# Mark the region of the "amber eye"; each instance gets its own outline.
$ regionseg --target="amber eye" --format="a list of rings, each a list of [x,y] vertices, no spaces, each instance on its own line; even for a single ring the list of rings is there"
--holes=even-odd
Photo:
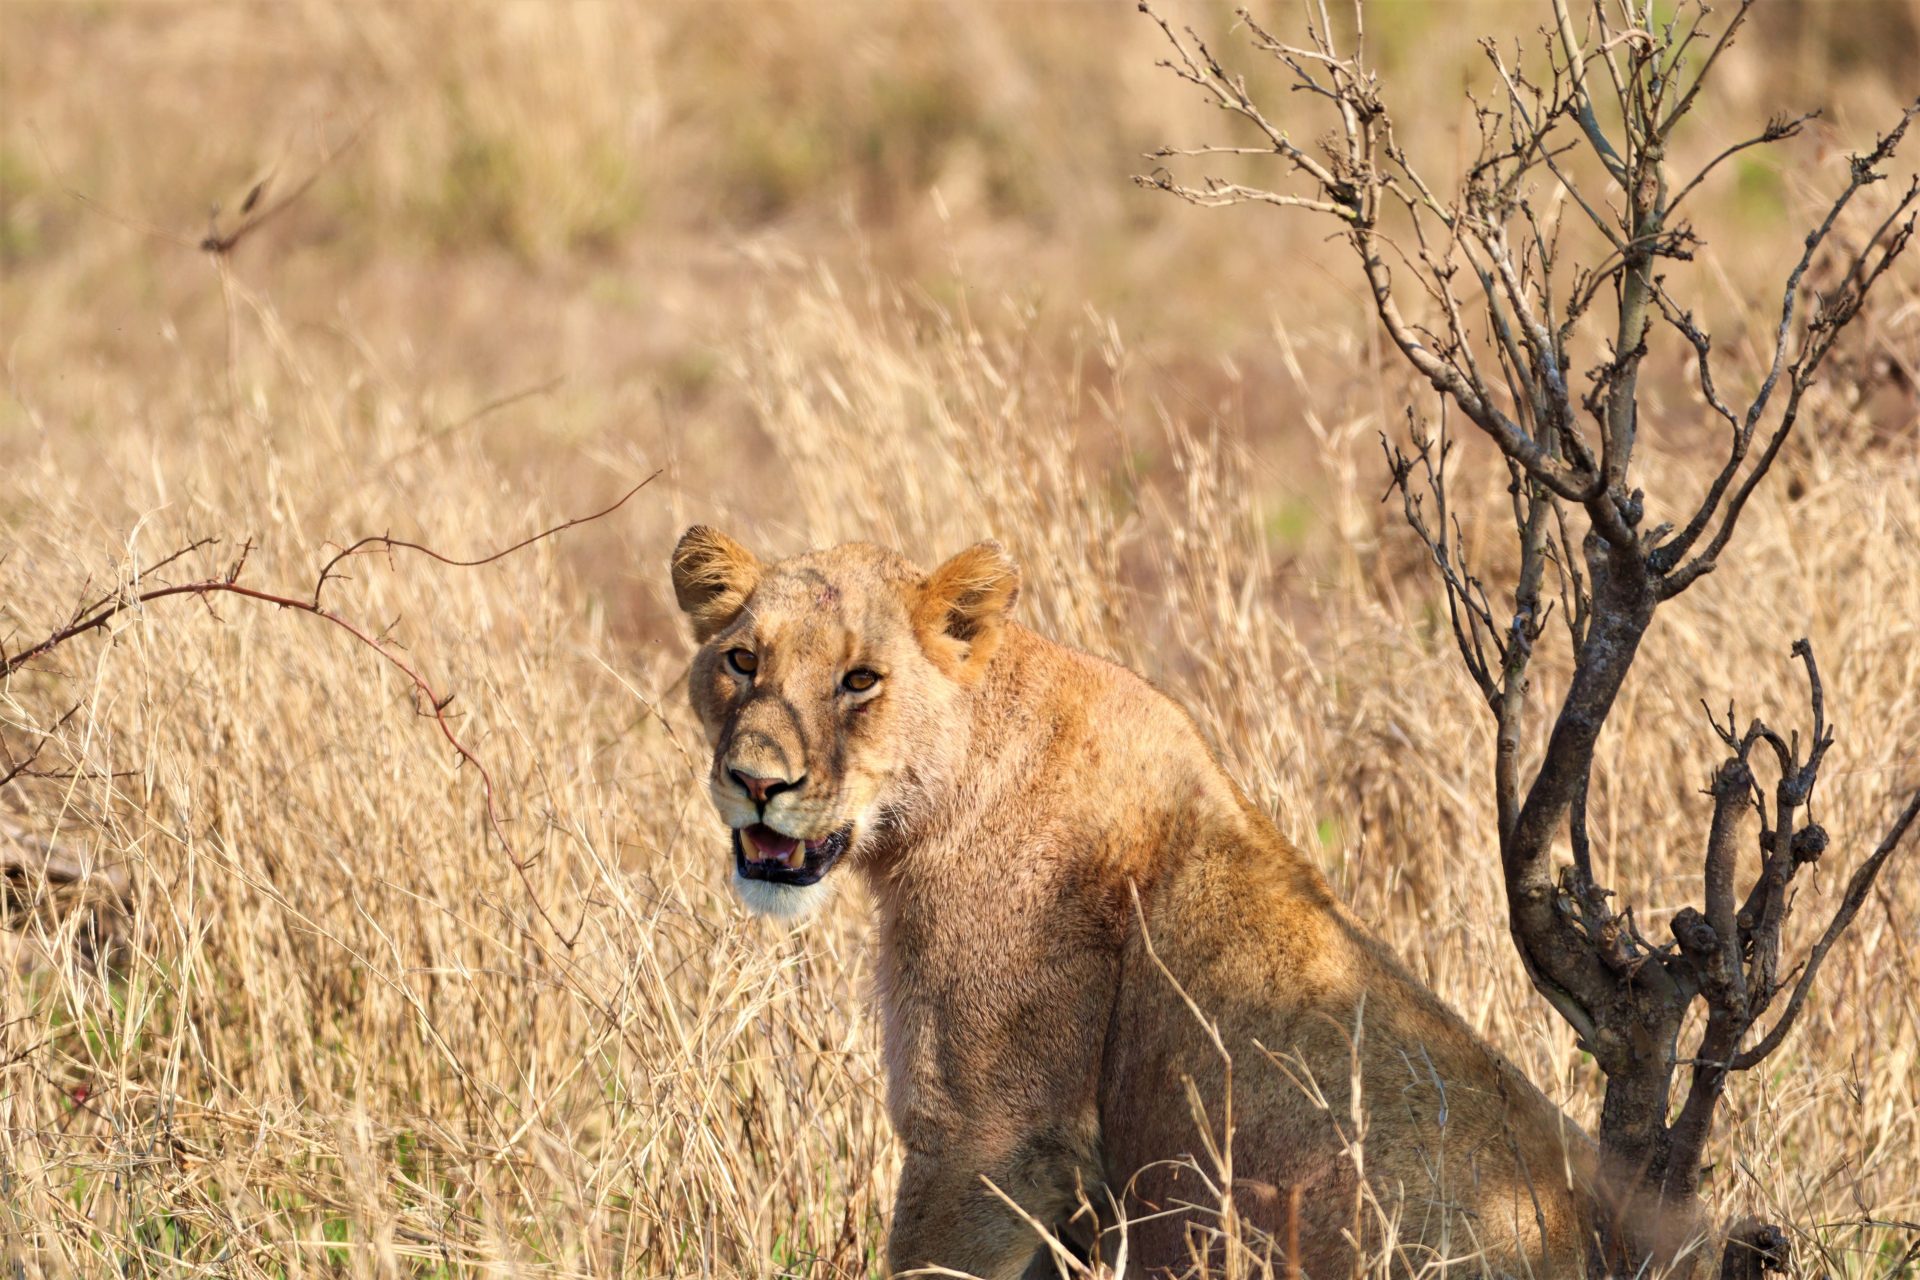
[[[877,672],[863,668],[857,668],[847,672],[842,681],[844,688],[850,692],[864,692],[873,688],[882,679]]]
[[[757,655],[751,651],[743,648],[735,648],[726,652],[726,660],[732,670],[743,676],[752,676],[757,669],[758,661]]]

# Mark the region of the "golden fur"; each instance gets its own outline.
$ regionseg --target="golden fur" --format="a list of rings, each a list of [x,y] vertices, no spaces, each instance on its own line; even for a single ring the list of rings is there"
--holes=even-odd
[[[1066,1224],[1084,1195],[1107,1228],[1097,1247],[1114,1257],[1113,1205],[1125,1210],[1127,1265],[1179,1271],[1207,1252],[1222,1204],[1213,1149],[1227,1119],[1228,1068],[1186,998],[1212,1021],[1231,1060],[1232,1211],[1283,1254],[1294,1187],[1305,1276],[1348,1276],[1353,1245],[1398,1239],[1404,1272],[1465,1275],[1577,1276],[1584,1250],[1586,1141],[1545,1098],[1422,985],[1338,902],[1321,876],[1236,787],[1177,704],[1125,669],[1056,644],[1009,620],[1019,572],[997,544],[980,544],[927,575],[888,550],[856,543],[765,565],[723,534],[692,528],[673,556],[675,590],[703,644],[690,672],[690,699],[715,748],[711,795],[736,832],[756,822],[809,841],[850,828],[841,864],[866,880],[878,909],[878,975],[891,1115],[906,1153],[888,1252],[895,1271],[933,1265],[993,1277],[1017,1275],[1036,1258],[1037,1235],[985,1182],[1046,1224]],[[756,806],[734,772],[801,783]],[[758,907],[788,913],[789,887],[753,883]],[[848,693],[843,674],[862,667],[882,677],[869,694]],[[758,661],[750,678],[728,666],[739,649]],[[1348,1145],[1364,1125],[1363,1157]]]

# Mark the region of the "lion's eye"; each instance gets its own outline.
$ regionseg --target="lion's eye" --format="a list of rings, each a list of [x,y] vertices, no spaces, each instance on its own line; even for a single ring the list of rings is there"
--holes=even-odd
[[[736,648],[728,651],[725,656],[728,664],[733,671],[744,676],[752,676],[757,669],[758,657],[752,651],[742,648]]]
[[[842,681],[844,688],[851,692],[863,692],[871,689],[882,679],[877,672],[863,668],[857,668],[847,672]]]

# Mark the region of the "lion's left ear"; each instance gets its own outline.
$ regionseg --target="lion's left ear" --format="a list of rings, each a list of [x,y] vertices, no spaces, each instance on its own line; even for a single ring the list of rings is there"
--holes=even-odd
[[[687,530],[676,545],[671,562],[672,579],[678,604],[689,617],[696,640],[702,644],[736,620],[763,572],[759,561],[739,543],[712,528],[696,525]]]
[[[923,582],[913,619],[925,651],[948,675],[969,684],[983,672],[999,642],[1006,618],[1019,593],[1020,568],[997,541],[985,541],[968,548],[941,565]]]

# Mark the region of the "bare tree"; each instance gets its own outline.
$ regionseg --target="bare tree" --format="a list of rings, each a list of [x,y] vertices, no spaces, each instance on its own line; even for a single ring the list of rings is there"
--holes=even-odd
[[[1300,147],[1189,27],[1183,35],[1143,4],[1173,47],[1167,66],[1250,131],[1248,143],[1161,149],[1152,158],[1270,155],[1286,169],[1291,188],[1271,189],[1210,177],[1186,186],[1163,166],[1136,181],[1201,206],[1259,203],[1300,209],[1338,223],[1393,347],[1439,394],[1443,428],[1432,434],[1410,413],[1407,446],[1385,444],[1393,485],[1444,586],[1460,655],[1495,719],[1499,848],[1513,940],[1532,983],[1571,1025],[1607,1079],[1599,1135],[1612,1218],[1600,1240],[1600,1265],[1629,1275],[1681,1243],[1647,1224],[1696,1224],[1703,1155],[1728,1075],[1761,1064],[1788,1036],[1827,955],[1920,811],[1917,793],[1851,877],[1830,923],[1798,966],[1782,967],[1781,936],[1796,872],[1822,856],[1829,838],[1806,814],[1829,745],[1820,672],[1806,639],[1792,645],[1809,682],[1810,733],[1716,722],[1728,755],[1713,776],[1703,904],[1678,912],[1666,940],[1648,939],[1593,875],[1585,813],[1596,742],[1657,608],[1715,569],[1840,336],[1911,240],[1920,183],[1910,184],[1855,249],[1831,233],[1861,190],[1878,181],[1920,107],[1917,100],[1870,150],[1851,158],[1844,184],[1787,272],[1766,368],[1744,404],[1717,383],[1712,340],[1669,290],[1663,271],[1694,256],[1686,202],[1729,156],[1796,136],[1810,117],[1776,118],[1678,183],[1668,167],[1669,146],[1749,14],[1746,0],[1714,31],[1705,4],[1684,4],[1665,22],[1645,0],[1597,1],[1577,20],[1567,0],[1554,0],[1536,57],[1483,42],[1498,98],[1475,105],[1479,150],[1452,194],[1441,194],[1396,140],[1393,118],[1365,56],[1363,16],[1356,5],[1351,38],[1338,41],[1323,0],[1311,0],[1304,43],[1286,43],[1240,11],[1251,48],[1282,63],[1294,91],[1335,118],[1331,132],[1314,148]],[[1656,343],[1678,346],[1725,438],[1725,459],[1684,522],[1645,527],[1635,468],[1641,368]],[[1461,414],[1495,444],[1509,476],[1518,569],[1504,591],[1489,591],[1447,509],[1445,415]],[[1574,665],[1540,761],[1530,769],[1521,752],[1531,665],[1556,603]],[[1752,1222],[1729,1243],[1728,1274],[1775,1265],[1785,1237]],[[1736,849],[1747,810],[1759,811],[1761,871],[1743,890],[1736,877]],[[1707,1015],[1697,1043],[1681,1051],[1682,1024],[1697,1001]],[[1817,260],[1833,282],[1818,291],[1808,281]],[[1555,867],[1554,842],[1565,836],[1572,862]],[[1415,294],[1424,323],[1401,308]],[[1672,1107],[1683,1067],[1685,1100]]]

